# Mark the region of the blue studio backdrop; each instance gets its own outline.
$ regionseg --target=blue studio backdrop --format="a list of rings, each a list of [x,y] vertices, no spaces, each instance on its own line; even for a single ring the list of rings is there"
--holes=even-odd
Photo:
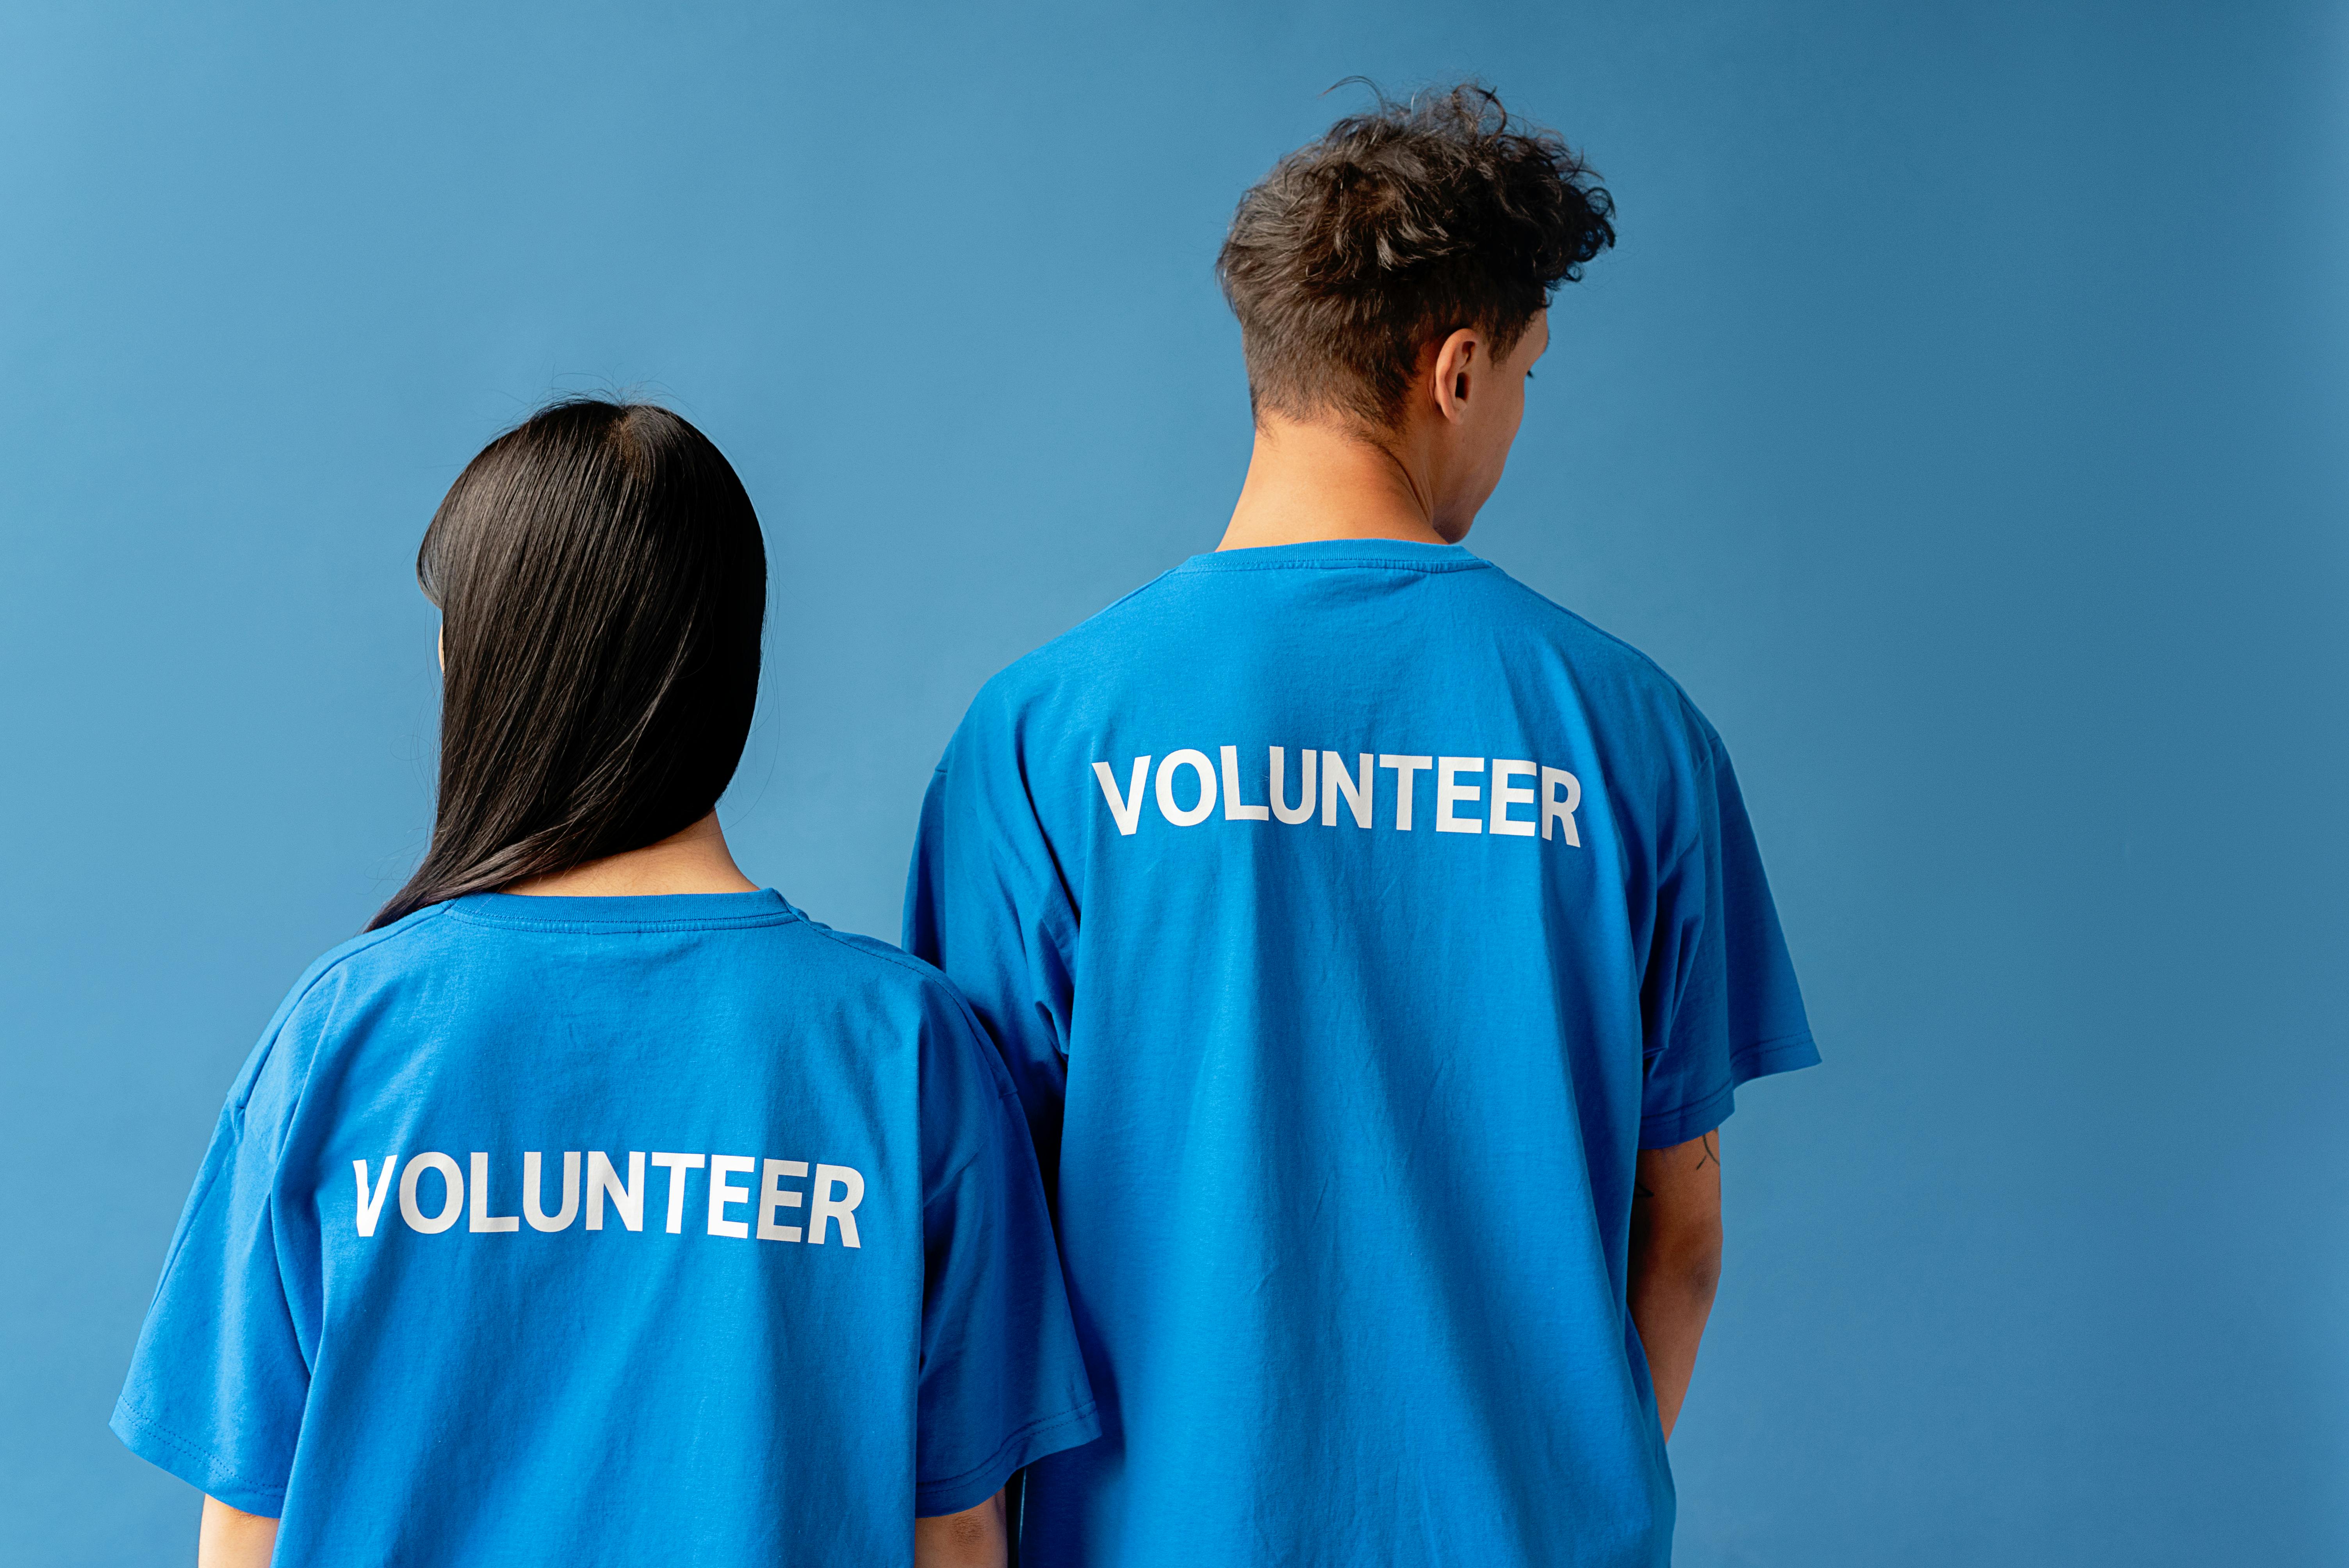
[[[2321,1563],[2349,1554],[2344,1110],[2349,811],[2349,15],[2340,4],[1392,4],[201,6],[96,3],[0,11],[0,1401],[1,1560],[68,1566],[190,1560],[196,1499],[118,1447],[104,1423],[221,1096],[285,986],[401,881],[429,828],[436,622],[410,580],[413,548],[441,490],[484,439],[553,392],[637,387],[685,411],[734,458],[764,516],[776,573],[761,720],[723,815],[747,871],[840,926],[892,934],[918,799],[942,742],[987,675],[1217,536],[1248,449],[1244,377],[1209,263],[1241,189],[1360,95],[1320,90],[1356,72],[1393,88],[1475,73],[1586,148],[1619,197],[1622,243],[1563,295],[1513,466],[1471,546],[1659,658],[1714,718],[1737,758],[1827,1066],[1754,1088],[1727,1130],[1728,1274],[1674,1454],[1687,1565]]]

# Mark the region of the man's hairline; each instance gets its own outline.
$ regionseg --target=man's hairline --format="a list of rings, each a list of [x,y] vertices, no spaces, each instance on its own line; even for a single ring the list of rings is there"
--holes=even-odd
[[[1375,418],[1342,398],[1317,398],[1302,413],[1273,408],[1272,412],[1291,423],[1321,424],[1343,428],[1350,434],[1374,440],[1400,433],[1399,407]],[[1431,345],[1440,354],[1444,343],[1461,331],[1479,333],[1490,346],[1495,364],[1514,354],[1523,345],[1537,318],[1541,321],[1545,333],[1537,360],[1546,354],[1554,338],[1547,319],[1551,302],[1547,299],[1524,319],[1505,348],[1496,331],[1471,323],[1433,335],[1414,352],[1414,360],[1425,354]],[[1261,396],[1253,374],[1248,377],[1249,401],[1253,426],[1257,431],[1264,428],[1264,416],[1268,405]],[[1417,365],[1408,379],[1416,379]]]

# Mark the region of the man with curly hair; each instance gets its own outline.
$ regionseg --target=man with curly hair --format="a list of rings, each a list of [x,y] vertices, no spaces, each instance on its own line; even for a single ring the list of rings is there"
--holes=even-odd
[[[1278,164],[1239,204],[1218,268],[1242,330],[1257,432],[1250,468],[1218,550],[1192,559],[997,676],[977,698],[932,781],[909,884],[906,944],[961,983],[1004,1054],[1040,1150],[1104,1435],[1029,1472],[1019,1553],[1030,1564],[1667,1564],[1675,1501],[1665,1453],[1711,1305],[1721,1250],[1718,1129],[1739,1083],[1817,1060],[1754,840],[1722,742],[1681,689],[1649,660],[1460,547],[1502,472],[1548,331],[1548,296],[1613,241],[1610,198],[1561,139],[1511,120],[1489,91],[1467,87],[1353,116]]]

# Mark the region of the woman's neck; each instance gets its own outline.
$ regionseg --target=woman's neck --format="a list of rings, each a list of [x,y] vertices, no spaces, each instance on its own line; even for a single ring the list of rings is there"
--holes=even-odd
[[[679,832],[651,845],[596,860],[561,872],[526,879],[502,890],[521,895],[605,897],[755,892],[758,887],[742,875],[731,856],[714,810]]]

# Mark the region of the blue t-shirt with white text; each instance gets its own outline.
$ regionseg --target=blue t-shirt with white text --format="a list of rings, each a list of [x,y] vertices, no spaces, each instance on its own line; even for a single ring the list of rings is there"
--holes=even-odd
[[[1462,549],[1361,539],[1199,555],[1002,673],[976,699],[931,784],[909,885],[905,941],[968,994],[1011,1069],[1037,1142],[1104,1435],[1029,1472],[1020,1557],[1027,1568],[1255,1563],[1660,1567],[1669,1561],[1674,1497],[1646,1366],[1624,1300],[1636,1151],[1691,1140],[1729,1116],[1735,1085],[1817,1060],[1751,830],[1721,740],[1676,685],[1648,660]]]
[[[430,907],[326,954],[291,993],[237,1080],[181,1223],[113,1426],[133,1450],[239,1510],[282,1518],[277,1561],[297,1563],[823,1564],[910,1562],[913,1518],[978,1504],[1025,1463],[1092,1438],[1098,1426],[1061,1283],[1043,1196],[1010,1083],[962,1001],[932,969],[884,944],[832,932],[768,892],[601,898],[477,895]]]

